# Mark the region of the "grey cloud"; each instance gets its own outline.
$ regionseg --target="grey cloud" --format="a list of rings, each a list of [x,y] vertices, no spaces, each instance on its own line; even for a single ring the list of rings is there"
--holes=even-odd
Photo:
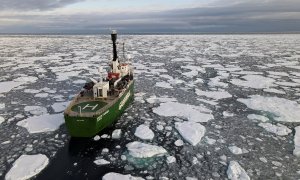
[[[61,7],[78,2],[82,1],[86,1],[84,0],[1,0],[0,5],[0,10],[18,10],[22,11],[37,10],[47,10]]]
[[[52,16],[21,16],[17,17],[13,16],[5,18],[19,18],[25,20],[31,19],[31,22],[26,25],[12,26],[4,28],[0,32],[7,32],[8,30],[12,32],[23,32],[56,33],[94,33],[107,32],[107,28],[116,28],[125,33],[169,33],[192,32],[218,33],[227,32],[285,32],[300,31],[300,1],[292,0],[288,0],[284,2],[277,0],[271,0],[256,2],[244,1],[241,3],[228,3],[224,5],[219,3],[209,7],[197,7],[156,12],[134,13],[117,13],[104,15],[100,14],[84,14]]]

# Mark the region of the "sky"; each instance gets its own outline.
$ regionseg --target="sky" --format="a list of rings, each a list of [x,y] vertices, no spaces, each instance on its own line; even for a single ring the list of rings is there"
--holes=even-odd
[[[124,33],[274,33],[278,32],[283,33],[300,32],[300,0],[129,0],[23,0],[0,0],[0,33],[57,33],[62,34],[66,33],[75,34],[92,34],[105,33],[112,29],[116,29]]]

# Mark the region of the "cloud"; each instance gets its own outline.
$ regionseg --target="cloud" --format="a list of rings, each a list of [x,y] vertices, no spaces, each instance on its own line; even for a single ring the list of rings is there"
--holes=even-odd
[[[1,0],[0,6],[0,10],[19,10],[23,11],[36,10],[46,10],[53,9],[61,7],[75,3],[83,1],[86,1],[84,0]]]
[[[158,32],[167,33],[190,32],[220,33],[225,32],[289,32],[296,31],[300,32],[300,1],[296,0],[288,0],[284,1],[278,0],[267,0],[255,1],[245,0],[241,2],[230,0],[225,1],[217,1],[207,6],[200,6],[191,8],[187,8],[168,10],[163,11],[135,12],[128,10],[124,12],[105,13],[97,12],[85,12],[70,14],[52,14],[12,15],[0,16],[0,23],[2,18],[5,18],[7,23],[9,18],[22,21],[26,23],[12,25],[10,24],[1,29],[0,32],[21,32],[54,33],[93,33],[106,32],[110,28],[116,28],[125,33],[154,33]]]

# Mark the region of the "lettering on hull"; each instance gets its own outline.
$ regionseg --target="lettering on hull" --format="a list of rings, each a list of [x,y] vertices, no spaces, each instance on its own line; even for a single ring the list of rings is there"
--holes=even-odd
[[[106,112],[101,115],[97,118],[97,122],[99,122],[103,117],[104,116],[109,113],[109,110],[106,111]]]
[[[131,93],[130,90],[125,96],[121,102],[120,102],[119,106],[119,110],[121,110],[129,98]]]

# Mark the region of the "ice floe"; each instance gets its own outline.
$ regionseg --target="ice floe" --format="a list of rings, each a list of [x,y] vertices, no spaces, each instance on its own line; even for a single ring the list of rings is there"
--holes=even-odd
[[[51,114],[53,115],[47,114],[43,114],[45,115],[30,117],[17,123],[18,126],[21,126],[27,129],[29,133],[37,133],[53,131],[57,130],[60,126],[60,125],[64,123],[64,121],[63,114]]]
[[[105,174],[102,178],[102,180],[144,180],[143,178],[139,177],[135,177],[131,175],[125,175],[117,173],[112,172]]]
[[[241,78],[246,80],[234,79],[233,78],[230,82],[235,85],[240,86],[248,87],[256,89],[262,89],[271,87],[275,86],[274,84],[275,80],[271,78],[266,77],[258,75],[246,75]]]
[[[49,163],[49,159],[45,155],[41,154],[38,154],[34,155],[22,155],[14,162],[12,167],[6,175],[5,178],[7,180],[22,180],[29,179],[34,176],[41,172],[48,164]]]
[[[292,132],[292,130],[285,126],[279,123],[276,125],[274,125],[270,123],[259,123],[258,126],[263,127],[266,131],[276,134],[280,136],[285,136]]]
[[[236,155],[243,154],[243,150],[240,148],[236,146],[229,146],[228,149],[229,149],[231,153],[236,154]]]
[[[3,109],[5,109],[5,103],[0,103],[0,110]]]
[[[98,159],[93,162],[97,165],[105,165],[110,164],[110,162],[104,159]]]
[[[165,82],[156,82],[155,86],[168,89],[172,89],[173,88],[169,83]]]
[[[204,135],[206,130],[204,126],[198,123],[190,122],[176,122],[175,125],[175,127],[184,139],[192,145],[195,146],[199,143]]]
[[[176,162],[176,158],[173,156],[168,156],[167,158],[167,162],[168,164],[175,163]]]
[[[227,173],[228,179],[233,180],[250,180],[250,178],[244,169],[242,168],[238,162],[234,161],[230,161],[229,166],[227,170]]]
[[[161,103],[159,107],[153,108],[153,112],[161,116],[174,116],[183,117],[191,121],[196,122],[206,122],[214,118],[212,114],[210,114],[211,112],[212,111],[202,106],[195,106],[187,104],[183,104],[176,102],[167,102],[165,103]]]
[[[177,100],[176,98],[164,97],[160,97],[152,96],[148,98],[147,97],[146,101],[151,104],[155,103],[166,102],[176,102]]]
[[[0,125],[5,121],[4,117],[0,116]]]
[[[6,93],[19,86],[25,83],[23,82],[17,82],[13,81],[10,81],[6,82],[0,82],[0,93]]]
[[[137,158],[147,158],[157,156],[161,156],[167,153],[167,152],[163,147],[147,144],[136,141],[134,142],[128,143],[126,146],[128,150],[129,154],[130,155]]]
[[[271,88],[267,89],[263,89],[263,91],[272,93],[281,94],[287,94],[285,92],[277,89]]]
[[[55,103],[51,106],[54,111],[54,112],[58,113],[59,112],[63,112],[66,108],[69,103],[70,102],[58,102],[56,103]]]
[[[218,100],[220,99],[231,98],[232,96],[231,94],[226,91],[222,90],[218,91],[204,91],[197,89],[196,90],[196,94],[199,96],[204,96],[214,99]]]
[[[32,114],[33,115],[40,115],[45,114],[47,113],[47,109],[45,107],[37,106],[25,106],[24,111],[26,111]]]
[[[295,156],[300,157],[300,126],[296,126],[298,127],[295,127],[294,143],[295,149],[294,147],[293,153]]]
[[[140,138],[140,139],[147,140],[152,140],[154,138],[154,134],[153,132],[148,126],[144,125],[139,125],[136,129],[135,133],[133,134],[136,136]]]
[[[266,117],[261,115],[254,114],[250,114],[246,117],[249,119],[254,120],[258,120],[262,122],[266,122],[270,119]]]
[[[274,120],[278,121],[287,122],[300,122],[300,105],[296,102],[282,98],[274,97],[266,97],[257,95],[253,95],[248,99],[238,99],[239,102],[243,103],[249,107],[249,108],[262,111],[273,113],[273,116]]]
[[[121,129],[115,129],[112,133],[112,139],[120,139],[121,137],[122,132]]]

